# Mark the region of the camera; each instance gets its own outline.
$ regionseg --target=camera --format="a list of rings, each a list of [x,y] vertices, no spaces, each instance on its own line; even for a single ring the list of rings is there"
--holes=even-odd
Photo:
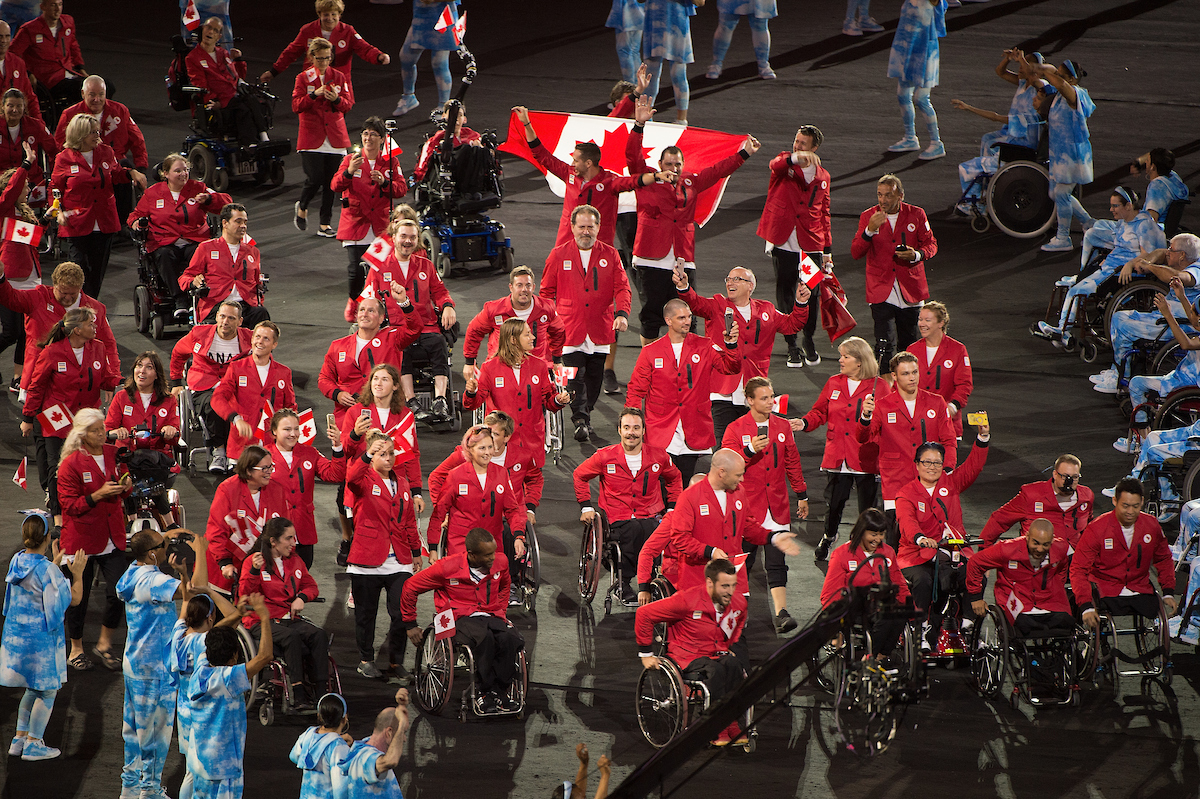
[[[169,561],[172,557],[181,568],[185,568],[190,573],[195,568],[196,554],[189,542],[195,538],[191,532],[179,532],[175,537],[166,539],[166,554]]]

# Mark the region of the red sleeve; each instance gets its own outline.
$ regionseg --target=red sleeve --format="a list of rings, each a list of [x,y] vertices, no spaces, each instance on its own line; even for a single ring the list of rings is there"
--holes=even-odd
[[[700,542],[692,533],[696,515],[689,498],[681,497],[673,512],[672,541],[676,549],[687,558],[708,560],[709,547]]]
[[[238,591],[241,596],[247,596],[254,593],[262,593],[262,586],[261,571],[253,569],[252,562],[253,558],[252,553],[243,560],[240,577],[238,584]]]
[[[1028,517],[1029,503],[1023,487],[1017,495],[991,514],[981,533],[984,545],[989,546],[995,543],[1000,536],[1015,524]]]
[[[409,459],[404,465],[405,477],[414,495],[419,495],[422,491],[422,478],[420,466],[420,458],[419,445],[414,446],[414,457]]]
[[[332,459],[326,457],[318,451],[316,462],[316,472],[318,479],[328,483],[340,483],[346,478],[346,460],[344,452],[341,458],[335,455]]]
[[[533,143],[529,144],[529,148],[537,163],[564,182],[569,182],[573,174],[572,167],[554,156],[546,148],[539,139]]]
[[[576,500],[583,506],[593,506],[589,482],[600,475],[603,458],[602,454],[603,450],[597,450],[575,469],[573,473],[573,481]]]
[[[723,318],[723,312],[726,306],[716,298],[701,297],[690,285],[687,290],[678,294],[678,298],[686,302],[693,313],[708,320],[718,320]]]
[[[895,500],[895,512],[901,541],[907,540],[915,546],[917,537],[925,534],[920,525],[916,513],[916,507],[911,499],[906,496],[902,489],[898,494]]]
[[[23,314],[29,314],[32,309],[40,303],[39,292],[31,291],[27,292],[14,289],[0,272],[0,305]]]
[[[807,321],[809,313],[809,306],[794,302],[793,310],[785,316],[776,309],[773,314],[778,325],[778,332],[788,335],[796,334],[803,328]]]
[[[148,153],[144,136],[139,128],[133,120],[129,117],[128,121],[129,129],[129,136],[128,149],[131,154],[132,160],[135,167],[143,168],[147,168],[148,164]],[[118,154],[119,157],[124,154]]]
[[[470,360],[477,358],[481,343],[491,331],[491,317],[486,315],[486,309],[482,309],[468,324],[464,338],[463,353],[465,359]]]
[[[739,149],[739,151],[701,170],[693,181],[693,187],[698,192],[702,192],[714,185],[720,180],[730,175],[739,168],[748,160],[749,156],[744,154],[744,150]]]
[[[320,595],[319,587],[315,580],[304,564],[302,560],[299,560],[299,567],[302,572],[299,589],[300,593],[307,603]]]
[[[340,78],[340,83],[342,90],[338,96],[337,101],[330,103],[331,107],[335,111],[344,115],[350,112],[355,105],[355,101],[352,83],[348,80],[344,74],[339,72]]]
[[[172,350],[169,369],[171,381],[179,381],[183,379],[183,370],[187,361],[191,356],[195,340],[193,335],[196,328],[192,326],[183,338],[178,341]]]
[[[308,37],[306,33],[307,25],[302,27],[294,40],[286,46],[272,66],[271,70],[276,76],[284,71],[307,50]]]
[[[178,284],[181,289],[186,292],[195,278],[195,277],[203,273],[205,264],[204,259],[208,249],[202,245],[195,250],[187,268],[179,278]]]
[[[0,215],[7,217],[13,214],[17,201],[27,182],[27,170],[22,166],[17,166],[8,183],[0,195]]]
[[[532,458],[527,461],[523,486],[524,495],[526,508],[534,510],[540,505],[544,488],[544,476],[543,469],[534,462]]]
[[[430,293],[433,299],[435,306],[439,312],[447,305],[454,306],[454,302],[451,297],[443,282],[437,275],[435,271],[430,271],[429,275],[430,281]]]
[[[125,405],[121,397],[121,393],[117,393],[113,398],[109,406],[105,419],[105,429],[111,431],[123,427],[122,421],[123,409]]]
[[[232,378],[232,368],[230,368],[214,388],[211,400],[212,407],[224,419],[231,420],[240,413],[236,403],[236,392]]]
[[[558,264],[551,261],[552,254],[547,257],[541,279],[541,286],[539,290],[539,296],[551,302],[555,301],[557,297],[557,281],[559,270]]]
[[[370,44],[360,35],[356,32],[352,26],[347,26],[349,29],[348,33],[350,42],[350,47],[353,52],[365,61],[374,65],[378,65],[380,56],[383,55],[382,51]]]
[[[980,474],[986,462],[989,449],[987,445],[976,442],[964,463],[960,465],[951,473],[950,478],[955,488],[956,492],[961,493],[971,486]]]
[[[433,506],[429,522],[426,529],[426,534],[430,551],[435,551],[441,539],[443,522],[448,515],[454,500],[454,491],[441,490],[437,501]]]
[[[950,399],[955,403],[960,410],[964,410],[973,390],[973,373],[968,354],[964,346],[961,357],[961,362],[956,370],[956,381],[953,393]]]
[[[985,589],[983,580],[987,572],[1004,564],[1007,559],[1006,544],[994,544],[982,549],[967,559],[966,588],[969,600],[982,599]]]
[[[505,510],[504,514],[509,523],[509,528],[514,537],[524,537],[526,530],[527,518],[524,507],[517,501],[516,494],[509,479],[508,490],[505,491],[503,501]]]
[[[837,547],[830,556],[828,565],[820,596],[820,605],[827,608],[834,600],[838,599],[841,593],[847,586],[849,582],[849,574],[847,568],[847,554],[848,550],[844,547]]]
[[[628,278],[623,268],[614,270],[614,298],[613,303],[614,311],[614,315],[618,316],[623,315],[628,317],[631,309],[631,300],[632,294]]]
[[[801,498],[807,498],[807,487],[803,476],[801,460],[795,441],[795,437],[789,428],[784,444],[784,464],[788,479],[793,491]]]
[[[413,558],[419,557],[423,549],[415,513],[415,502],[410,501],[405,503],[400,523],[402,538],[408,545]]]
[[[447,560],[441,560],[409,577],[405,582],[400,601],[401,619],[407,623],[414,623],[416,619],[417,601],[420,595],[429,591],[444,588],[446,584],[444,564]]]
[[[611,118],[619,118],[632,119],[634,115],[635,105],[635,101],[631,93],[627,93],[622,98],[614,107],[607,116]]]
[[[128,216],[126,220],[127,225],[133,227],[135,222],[141,219],[150,217],[151,204],[154,200],[149,191],[145,191],[142,195],[134,209]],[[4,202],[0,197],[0,205]]]
[[[1093,607],[1092,583],[1091,576],[1093,564],[1099,552],[1101,536],[1096,528],[1098,522],[1094,522],[1084,530],[1075,546],[1070,568],[1070,578],[1071,590],[1081,613]],[[1160,581],[1164,574],[1160,571]],[[1173,571],[1170,578],[1173,580]]]
[[[63,151],[56,155],[50,181],[52,188],[56,189],[64,193],[66,192],[66,183],[68,174],[69,166],[66,162],[69,159],[62,157],[69,151]]]
[[[645,163],[642,150],[643,132],[635,125],[627,139],[626,150],[625,154],[628,168],[631,175],[638,175],[655,171]]]
[[[61,149],[61,147],[42,122],[38,124],[33,126],[35,138],[40,147],[46,154],[48,158],[53,159]],[[32,111],[33,106],[30,105],[31,113],[37,113]]]
[[[651,379],[651,360],[647,355],[647,351],[643,348],[636,359],[634,369],[626,388],[626,399],[625,406],[630,407],[642,408],[650,387]]]
[[[317,106],[317,100],[309,94],[304,78],[304,71],[297,75],[294,84],[291,107],[294,113],[300,114],[310,112],[316,110]]]
[[[318,390],[324,396],[336,402],[336,395],[341,390],[338,385],[336,377],[336,361],[333,348],[331,344],[324,357],[318,376]]]
[[[877,206],[868,209],[861,214],[857,230],[851,244],[851,255],[854,260],[859,260],[866,256],[871,247],[871,242],[869,237],[865,237],[864,235],[869,219],[877,209]]]
[[[741,370],[741,360],[738,355],[736,347],[731,350],[728,346],[720,345],[714,345],[717,354],[714,365],[719,373],[729,375],[739,374]]]
[[[943,399],[938,412],[940,428],[939,441],[945,448],[944,467],[952,469],[957,465],[957,435]],[[978,470],[971,478],[972,483],[978,475]],[[963,486],[970,486],[969,481]],[[983,457],[986,461],[986,451]],[[980,470],[983,464],[979,463]]]
[[[552,359],[561,358],[563,349],[565,345],[565,324],[563,320],[555,311],[551,311],[548,326],[549,348],[549,353]],[[628,284],[627,278],[625,278],[627,286]]]
[[[341,192],[349,190],[354,178],[346,176],[352,155],[348,154],[342,160],[331,182],[331,189],[336,192]]]
[[[76,69],[83,67],[85,63],[81,51],[77,36],[73,36],[70,49],[70,59],[72,67]]]
[[[229,532],[225,517],[232,512],[232,500],[228,480],[238,480],[238,477],[232,477],[219,485],[209,510],[205,535],[215,562],[222,564],[232,563],[233,557],[229,537]]]
[[[67,516],[80,517],[92,510],[92,505],[89,501],[89,496],[85,492],[81,473],[76,464],[77,459],[69,456],[64,465],[68,468],[59,468],[57,477],[59,500],[62,513]]]
[[[655,624],[681,621],[690,615],[690,609],[687,603],[688,596],[681,591],[663,599],[643,605],[637,608],[635,621],[635,635],[639,648],[644,651],[648,650],[653,641],[653,629]]]
[[[672,508],[678,500],[683,490],[682,481],[682,476],[680,471],[668,457],[664,463],[664,467],[662,471],[662,480],[666,483],[667,505]]]
[[[464,462],[461,455],[461,447],[458,447],[431,472],[428,478],[428,489],[431,502],[436,504],[439,498],[447,476],[452,469]]]
[[[935,256],[938,251],[938,243],[931,230],[924,210],[914,207],[920,219],[917,225],[917,237],[918,245],[915,249],[919,250],[922,256],[922,261],[927,261]]]
[[[655,558],[663,554],[670,544],[672,535],[670,520],[670,516],[665,516],[657,528],[647,539],[639,552],[637,567],[637,580],[639,592],[643,590],[648,591],[653,577],[653,563]]]
[[[23,413],[26,420],[34,421],[37,414],[45,408],[46,396],[53,374],[49,359],[46,355],[47,349],[42,349],[39,353],[34,367],[33,375],[27,388],[26,402],[23,408]]]
[[[819,396],[808,413],[802,417],[804,424],[804,432],[812,432],[826,423],[828,419],[830,397],[832,390],[832,379],[826,381]]]

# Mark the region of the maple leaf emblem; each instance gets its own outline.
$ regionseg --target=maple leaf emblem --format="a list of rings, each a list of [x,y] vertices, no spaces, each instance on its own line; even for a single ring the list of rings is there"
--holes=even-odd
[[[626,126],[622,124],[613,130],[605,132],[603,142],[597,143],[601,150],[601,167],[609,170],[619,175],[629,175],[625,155],[626,145],[630,134]],[[650,148],[642,147],[642,154],[643,161],[651,153]]]
[[[56,423],[63,421],[63,417],[64,418],[60,412],[56,411],[51,417],[51,420]]]
[[[16,230],[17,235],[24,237],[29,235],[31,231],[28,227],[22,226]]]
[[[313,429],[311,425],[306,425],[302,428],[301,432],[303,436],[307,437],[313,434]]]

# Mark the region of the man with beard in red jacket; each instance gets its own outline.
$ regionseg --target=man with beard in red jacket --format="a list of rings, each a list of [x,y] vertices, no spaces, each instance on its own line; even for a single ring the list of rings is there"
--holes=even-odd
[[[1047,519],[1053,526],[1054,534],[1074,549],[1082,532],[1092,521],[1094,510],[1094,495],[1091,489],[1080,484],[1081,460],[1072,454],[1063,454],[1056,459],[1050,479],[1023,485],[1017,495],[991,514],[981,533],[984,545],[989,547],[1014,524],[1020,523],[1022,534],[1027,534],[1034,519]]]

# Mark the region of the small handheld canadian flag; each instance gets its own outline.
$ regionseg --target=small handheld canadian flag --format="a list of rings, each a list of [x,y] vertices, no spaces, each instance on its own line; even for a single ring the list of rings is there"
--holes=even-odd
[[[553,376],[555,384],[559,387],[565,389],[569,380],[574,379],[578,371],[578,367],[570,367],[560,364],[553,365]]]
[[[312,408],[300,412],[299,417],[299,424],[300,430],[299,443],[304,444],[310,444],[316,437],[314,417]]]
[[[434,27],[434,30],[440,32],[452,27],[454,23],[454,18],[452,9],[453,3],[447,3]]]
[[[73,416],[67,408],[60,404],[55,404],[42,411],[37,417],[42,427],[44,435],[52,436],[72,424]]]
[[[373,285],[370,283],[366,283],[358,298],[360,300],[376,299],[377,295]]]
[[[242,243],[248,246],[256,246],[257,241],[247,233],[243,234]]]
[[[195,0],[188,0],[187,5],[182,17],[182,21],[186,30],[193,31],[200,27],[201,21],[200,15],[195,4]]]
[[[824,279],[825,275],[824,271],[805,253],[800,260],[799,269],[799,275],[801,280],[811,289],[815,289],[820,282]]]
[[[772,412],[781,415],[786,414],[788,406],[788,397],[787,393],[782,395],[777,395],[773,401]]]
[[[270,437],[270,421],[274,413],[270,403],[264,400],[262,411],[257,426],[253,432],[253,437],[264,444],[267,443]]]
[[[23,457],[17,468],[15,473],[12,479],[14,483],[22,488],[22,489],[27,490],[27,481],[26,477],[27,471],[27,457]]]
[[[4,219],[2,235],[4,240],[36,247],[42,238],[43,230],[41,226],[12,218]]]
[[[458,20],[454,23],[453,30],[453,34],[456,45],[462,45],[465,35],[466,11],[464,10],[460,15]]]
[[[391,243],[381,237],[374,240],[363,255],[363,259],[375,267],[382,267],[394,249]]]
[[[435,614],[434,621],[435,639],[440,640],[445,638],[452,637],[455,633],[455,617],[452,609],[447,609]]]

